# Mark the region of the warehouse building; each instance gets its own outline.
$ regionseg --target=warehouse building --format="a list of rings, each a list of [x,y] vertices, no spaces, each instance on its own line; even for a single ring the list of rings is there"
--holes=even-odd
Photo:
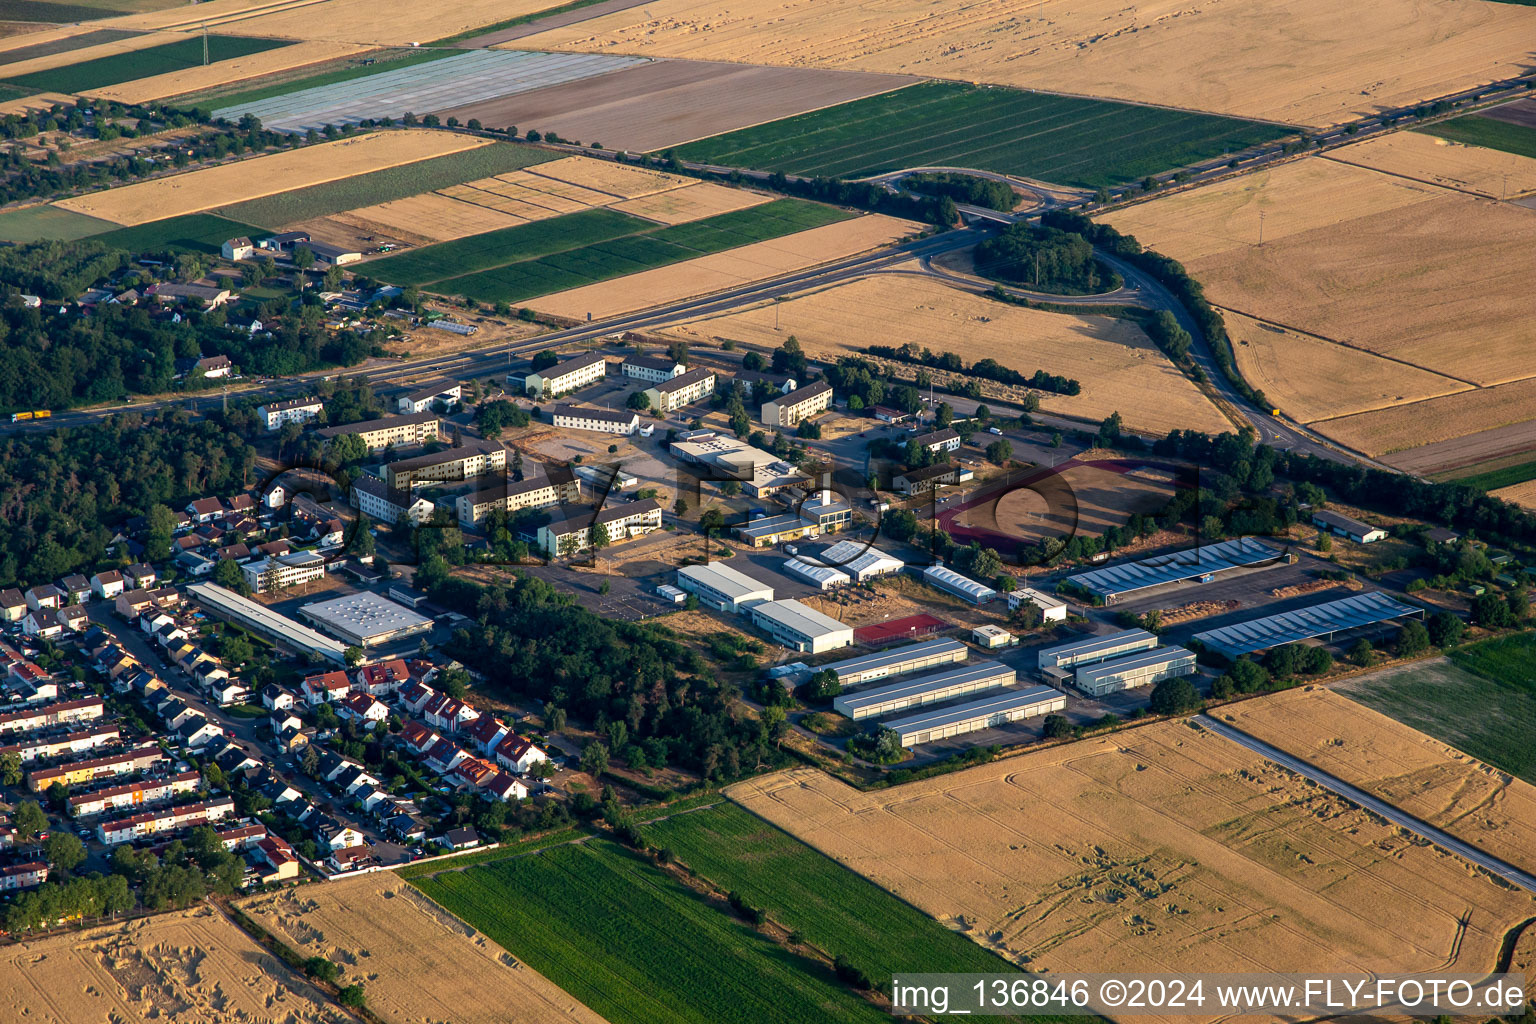
[[[1286,555],[1273,546],[1250,536],[1101,568],[1067,577],[1065,582],[1110,604],[1155,587],[1188,582],[1210,582],[1220,576],[1239,570],[1286,564]]]
[[[715,388],[715,374],[706,368],[699,367],[657,383],[643,391],[650,402],[650,409],[661,414],[667,414],[706,397],[713,393]]]
[[[856,581],[861,583],[883,576],[899,572],[906,565],[903,561],[863,542],[852,540],[844,540],[831,545],[822,552],[818,560],[825,564],[835,566],[848,574]]]
[[[896,731],[903,747],[911,747],[1065,710],[1066,696],[1051,687],[1040,685],[1021,690],[1010,690],[950,708],[933,710],[913,716],[881,723],[881,727]]]
[[[782,514],[774,516],[764,516],[736,528],[737,537],[755,548],[766,548],[781,543],[819,536],[819,530],[815,524],[794,514]]]
[[[840,685],[848,689],[886,678],[918,672],[923,672],[965,662],[969,656],[969,649],[960,641],[952,639],[937,639],[857,657],[820,666],[820,670],[831,670],[837,673]]]
[[[393,445],[416,445],[439,439],[441,425],[437,415],[431,412],[421,412],[408,415],[395,416],[338,426],[323,428],[315,433],[324,440],[330,441],[343,436],[356,435],[361,439],[370,452],[378,451]]]
[[[1196,655],[1181,647],[1169,647],[1143,651],[1101,662],[1078,666],[1074,674],[1074,685],[1086,694],[1097,697],[1110,693],[1155,684],[1164,680],[1189,675],[1196,671]]]
[[[431,632],[432,620],[379,595],[365,591],[307,605],[300,609],[300,614],[319,629],[348,643],[364,649]]]
[[[943,566],[935,565],[924,570],[923,579],[930,585],[979,606],[988,603],[997,597],[997,591]]]
[[[1211,650],[1234,659],[1242,655],[1255,653],[1288,643],[1312,639],[1330,639],[1339,633],[1409,617],[1423,618],[1425,611],[1423,607],[1406,604],[1380,592],[1371,592],[1231,625],[1197,634],[1192,638]]]
[[[773,600],[773,588],[722,562],[713,562],[708,564],[686,566],[678,571],[677,582],[681,589],[698,597],[701,604],[719,611],[740,614],[752,606]]]
[[[561,403],[554,406],[553,423],[557,428],[585,430],[626,436],[634,434],[639,428],[639,415],[632,409],[616,410],[584,406],[572,403]]]
[[[1130,629],[1109,634],[1088,636],[1075,641],[1041,650],[1037,654],[1038,667],[1041,671],[1054,668],[1065,669],[1103,661],[1122,655],[1158,647],[1158,638],[1148,631],[1140,629]]]
[[[1388,537],[1388,531],[1341,514],[1325,510],[1314,513],[1311,520],[1313,525],[1323,531],[1347,538],[1358,543],[1373,543]]]
[[[403,490],[424,484],[466,480],[487,474],[505,471],[507,451],[500,443],[488,441],[445,450],[395,462],[385,466],[385,482],[390,488]]]
[[[462,525],[477,526],[492,512],[515,512],[525,508],[543,509],[580,501],[580,486],[576,476],[568,467],[550,466],[543,477],[530,477],[521,481],[506,479],[492,487],[455,498],[456,515]]]
[[[794,558],[785,562],[783,569],[785,573],[823,591],[850,584],[852,580],[850,576],[839,569]]]
[[[814,654],[853,645],[853,629],[794,600],[779,600],[756,605],[748,610],[754,625],[768,633],[778,643],[797,651]]]
[[[600,353],[590,352],[540,370],[533,371],[526,375],[524,382],[526,393],[537,398],[555,398],[571,393],[603,379],[606,375],[607,361]]]
[[[774,397],[761,405],[761,422],[768,426],[795,427],[801,422],[827,410],[831,404],[834,390],[825,380],[812,383],[786,394]]]
[[[1063,622],[1067,619],[1068,609],[1067,603],[1033,588],[1021,588],[1008,593],[1007,602],[1011,611],[1016,610],[1024,603],[1030,603],[1040,610],[1043,622]]]
[[[902,680],[852,694],[844,694],[834,698],[833,706],[836,711],[856,721],[887,716],[908,709],[967,697],[1007,687],[1017,682],[1015,670],[995,661],[981,661],[930,674]]]
[[[314,653],[322,659],[338,665],[345,665],[345,645],[216,584],[199,583],[187,586],[187,593],[209,613],[238,624],[268,639],[285,645],[303,654]]]

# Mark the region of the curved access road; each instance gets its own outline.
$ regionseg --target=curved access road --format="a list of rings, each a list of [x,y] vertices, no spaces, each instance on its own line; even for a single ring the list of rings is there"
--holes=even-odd
[[[1298,758],[1284,752],[1242,731],[1206,715],[1199,715],[1192,720],[1200,726],[1310,780],[1400,827],[1531,893],[1536,894],[1536,877],[1401,810]]]

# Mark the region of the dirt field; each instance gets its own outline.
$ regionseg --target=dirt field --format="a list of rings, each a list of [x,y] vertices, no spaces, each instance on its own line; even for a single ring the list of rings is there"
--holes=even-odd
[[[56,206],[125,225],[134,225],[261,197],[489,144],[487,140],[428,130],[400,130],[374,133],[232,163],[162,179],[148,181],[60,201]]]
[[[526,223],[526,219],[435,193],[428,193],[350,211],[325,219],[341,224],[351,225],[361,231],[398,237],[404,241],[443,241]]]
[[[1186,428],[1218,433],[1230,428],[1217,409],[1163,357],[1135,325],[1111,318],[1063,315],[1005,305],[920,276],[886,275],[841,285],[776,304],[694,322],[670,332],[684,338],[726,338],[774,349],[793,333],[808,353],[820,359],[859,353],[867,345],[900,345],[910,341],[937,351],[953,351],[968,363],[990,357],[1027,375],[1039,369],[1080,380],[1083,392],[1075,397],[1042,397],[1042,409],[1097,420],[1119,410],[1129,427],[1159,432]]]
[[[1058,482],[1044,483],[1037,489],[1014,488],[993,500],[956,513],[946,526],[970,527],[1000,534],[1023,544],[1078,535],[1099,537],[1112,526],[1123,526],[1134,513],[1152,513],[1165,506],[1175,492],[1171,482],[1154,473],[1126,474],[1088,464],[1071,466],[1057,475]],[[1056,488],[1063,482],[1073,499],[1064,502]]]
[[[574,156],[554,160],[529,168],[529,173],[570,183],[608,194],[621,199],[635,199],[698,184],[697,179],[668,173],[651,168],[644,168],[581,156]]]
[[[1473,973],[1491,968],[1506,930],[1533,914],[1536,898],[1495,884],[1460,860],[1410,840],[1356,808],[1245,750],[1183,722],[1168,722],[865,795],[813,770],[799,769],[731,786],[726,795],[948,924],[1034,969],[1171,973],[1183,970],[1230,971],[1414,972],[1454,966]]]
[[[177,1024],[229,1024],[235,1022],[282,1024],[345,1024],[354,1018],[320,999],[309,986],[211,907],[201,908],[9,946],[0,955],[0,1004],[23,1014],[6,1018],[37,1024],[134,1024],[173,1021]]]
[[[347,978],[362,977],[370,1007],[388,1020],[402,1022],[453,1021],[457,1024],[500,1024],[514,1006],[516,1019],[536,1023],[565,1021],[601,1024],[602,1019],[473,929],[447,914],[390,872],[381,872],[322,886],[315,886],[259,897],[243,905],[243,909],[305,955],[325,956],[342,966]]]
[[[1320,687],[1305,687],[1221,708],[1219,716],[1239,729],[1304,760],[1526,871],[1536,869],[1536,787],[1499,771],[1451,747],[1333,691]]]
[[[499,127],[510,124],[556,130],[563,137],[604,144],[608,149],[646,152],[909,85],[912,78],[802,69],[792,70],[732,64],[666,61],[644,65],[564,85],[555,86],[438,112]],[[524,39],[511,48],[537,48]]]
[[[1536,378],[1495,387],[1471,390],[1387,409],[1318,422],[1314,425],[1317,430],[1367,454],[1390,454],[1432,443],[1451,440],[1478,432],[1524,423],[1536,418]]]
[[[883,246],[921,230],[921,224],[881,215],[866,215],[658,268],[643,271],[621,278],[530,300],[527,304],[542,312],[575,317],[604,317],[669,301],[699,295],[788,272]]]
[[[1527,481],[1527,482],[1496,490],[1490,493],[1494,496],[1529,509],[1536,511],[1536,481]]]
[[[1307,422],[1388,407],[1470,389],[1465,383],[1369,353],[1261,322],[1229,311],[1223,317],[1235,345],[1236,360],[1243,376],[1289,416]]]
[[[1447,0],[1389,0],[1366,8],[1309,0],[1262,6],[1196,5],[1176,0],[1134,5],[1098,0],[1042,7],[1034,0],[982,0],[970,4],[937,6],[922,0],[889,0],[875,5],[851,0],[662,0],[519,40],[519,47],[610,51],[650,56],[888,72],[1056,90],[1306,124],[1325,124],[1469,87],[1523,71],[1536,23],[1536,12],[1511,5],[1470,7]]]
[[[1513,198],[1536,190],[1536,159],[1476,146],[1467,145],[1413,131],[1401,131],[1331,152],[1328,158],[1491,198]]]
[[[689,222],[761,204],[770,201],[770,196],[742,189],[730,188],[710,183],[699,183],[692,186],[614,204],[613,209],[635,216],[669,225]]]
[[[332,42],[306,42],[247,56],[128,82],[114,86],[92,90],[93,95],[128,103],[139,103],[196,92],[239,81],[368,52],[372,47]]]

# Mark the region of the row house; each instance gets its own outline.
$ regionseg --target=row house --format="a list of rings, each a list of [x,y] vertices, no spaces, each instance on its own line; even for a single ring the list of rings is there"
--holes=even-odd
[[[18,891],[39,886],[47,880],[49,868],[46,864],[36,861],[7,867],[0,867],[0,892]]]
[[[117,613],[126,620],[133,621],[151,609],[162,611],[179,606],[181,602],[181,593],[175,587],[164,587],[156,589],[144,588],[124,591],[116,597],[114,606]]]
[[[300,876],[300,861],[292,846],[280,837],[270,834],[255,844],[250,853],[253,861],[265,866],[265,870],[258,869],[258,878],[262,884],[270,884],[276,882],[294,880]]]
[[[89,697],[38,705],[31,708],[0,714],[0,734],[11,732],[25,732],[98,719],[104,717],[105,705],[102,697]]]
[[[72,794],[68,797],[67,810],[72,818],[86,818],[123,809],[150,805],[170,800],[179,795],[196,791],[201,784],[200,773],[194,769],[173,775]]]
[[[510,727],[494,716],[488,715],[479,718],[464,728],[462,738],[486,755],[492,754],[501,741],[512,733]]]
[[[422,710],[422,716],[428,725],[445,732],[455,733],[480,717],[479,712],[470,705],[441,693],[429,701]]]
[[[232,815],[236,809],[233,799],[227,796],[207,801],[164,809],[106,821],[96,826],[97,837],[105,844],[116,845],[151,836],[212,823]]]
[[[430,769],[439,774],[447,774],[469,756],[464,750],[450,740],[440,738],[423,754],[423,761]]]
[[[420,715],[428,704],[439,695],[437,691],[420,680],[412,680],[401,687],[396,696],[397,703],[405,710],[413,715]]]
[[[10,754],[16,754],[22,764],[29,764],[35,761],[49,761],[62,757],[76,756],[114,744],[121,739],[120,728],[115,723],[74,730],[52,731],[41,734],[29,734],[12,743],[0,747],[0,757]]]

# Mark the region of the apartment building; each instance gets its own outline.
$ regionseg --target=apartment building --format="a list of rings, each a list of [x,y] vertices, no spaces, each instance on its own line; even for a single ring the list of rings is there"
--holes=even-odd
[[[623,376],[652,383],[659,383],[681,375],[687,371],[685,365],[666,356],[653,356],[633,355],[626,358],[621,364],[620,368]]]
[[[104,822],[97,826],[98,839],[109,845],[116,845],[142,838],[216,822],[234,814],[235,806],[232,797],[221,798],[149,812]]]
[[[961,438],[958,432],[951,428],[945,428],[916,436],[909,440],[915,441],[921,447],[935,454],[942,452],[952,452],[958,450],[961,446]]]
[[[662,522],[661,506],[652,498],[639,501],[607,506],[595,512],[589,509],[576,509],[540,528],[537,537],[538,547],[551,557],[572,555],[590,548],[592,528],[600,525],[605,529],[609,543],[616,543],[660,529]]]
[[[462,399],[462,385],[445,380],[438,380],[397,399],[397,407],[399,412],[407,414],[418,414],[431,410],[436,402],[440,402],[447,408]]]
[[[549,367],[529,373],[525,379],[526,392],[536,397],[555,398],[571,393],[603,379],[607,371],[607,360],[599,353],[592,352],[584,354]]]
[[[441,435],[441,424],[436,413],[430,412],[418,412],[410,414],[324,428],[316,432],[318,436],[329,442],[339,437],[351,435],[358,436],[371,453],[393,445],[413,445],[438,440]]]
[[[714,392],[716,380],[713,371],[700,367],[655,384],[644,392],[650,402],[650,409],[665,415],[708,396]]]
[[[637,412],[631,409],[615,410],[583,406],[572,403],[561,403],[554,406],[553,423],[558,428],[584,430],[628,436],[639,430],[639,417]]]
[[[415,496],[408,490],[391,489],[383,480],[372,476],[361,476],[352,483],[350,504],[374,521],[392,525],[401,522],[408,522],[414,525],[431,519],[434,509],[432,502],[422,497]]]
[[[68,811],[73,818],[84,818],[128,808],[165,801],[182,794],[195,791],[201,783],[200,773],[194,769],[164,777],[105,787],[100,789],[70,794],[67,801]]]
[[[324,577],[327,570],[326,558],[315,551],[301,551],[286,555],[275,556],[246,564],[241,567],[247,583],[255,593],[267,593],[310,582]]]
[[[36,769],[27,773],[26,782],[31,792],[43,792],[55,783],[71,786],[86,784],[96,780],[146,772],[158,764],[169,760],[152,740],[141,745],[108,755]]]
[[[494,442],[483,442],[478,444],[449,449],[392,463],[385,467],[385,482],[390,488],[404,490],[426,483],[465,480],[492,473],[499,473],[505,471],[507,451],[504,446]]]
[[[276,431],[289,422],[297,422],[303,424],[314,422],[320,418],[323,408],[323,401],[315,396],[310,396],[265,404],[257,408],[257,415],[268,431]]]
[[[465,526],[477,526],[492,512],[513,512],[526,508],[547,508],[580,501],[580,483],[569,467],[551,467],[545,476],[518,481],[506,480],[493,487],[471,494],[459,496],[455,501],[458,520]]]
[[[51,703],[16,711],[0,714],[0,735],[13,732],[29,732],[102,718],[104,714],[104,700],[100,697],[85,698]]]
[[[769,426],[794,427],[802,421],[827,410],[832,403],[833,389],[826,381],[818,381],[762,403],[760,421]]]

